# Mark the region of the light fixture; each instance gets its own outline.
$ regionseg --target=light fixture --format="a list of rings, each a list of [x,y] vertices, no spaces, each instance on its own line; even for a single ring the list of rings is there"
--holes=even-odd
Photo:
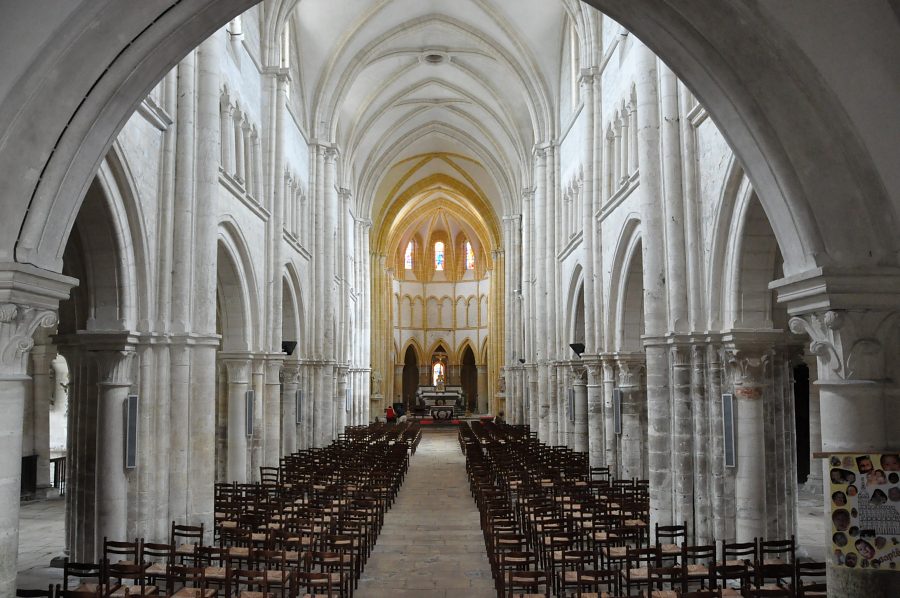
[[[573,343],[569,345],[573,351],[580,359],[582,354],[584,353],[585,347],[584,343]]]
[[[297,345],[297,341],[282,341],[281,346],[282,352],[288,355],[292,355]]]
[[[526,360],[523,358],[519,358],[518,361],[521,364],[525,364]]]

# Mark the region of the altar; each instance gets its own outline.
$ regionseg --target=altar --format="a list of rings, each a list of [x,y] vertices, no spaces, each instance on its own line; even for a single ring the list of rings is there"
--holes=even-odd
[[[461,386],[446,386],[442,389],[434,386],[420,386],[417,391],[417,402],[429,408],[436,407],[454,407],[462,411],[465,411],[465,395]]]

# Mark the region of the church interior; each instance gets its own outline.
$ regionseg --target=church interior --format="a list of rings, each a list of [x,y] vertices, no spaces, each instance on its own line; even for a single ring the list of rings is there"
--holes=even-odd
[[[109,0],[43,0],[0,7],[14,34],[0,41],[0,508],[0,596],[372,597],[515,596],[888,598],[900,596],[900,99],[900,5],[891,0],[760,1],[594,0],[165,0],[137,5]]]

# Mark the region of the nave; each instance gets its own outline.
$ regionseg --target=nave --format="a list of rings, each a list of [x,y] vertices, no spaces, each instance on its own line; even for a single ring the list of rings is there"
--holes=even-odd
[[[504,563],[514,544],[531,556],[528,570],[554,572],[545,591],[558,596],[573,596],[574,588],[561,588],[565,575],[572,579],[579,567],[563,567],[563,555],[590,548],[596,565],[603,565],[615,578],[616,595],[633,596],[625,572],[609,555],[640,548],[655,557],[654,548],[646,534],[633,546],[624,541],[607,544],[597,541],[584,516],[594,508],[614,506],[611,495],[591,506],[586,503],[575,509],[565,494],[581,484],[595,494],[610,486],[597,478],[584,484],[572,480],[605,477],[601,471],[583,472],[578,455],[562,447],[549,447],[529,437],[527,427],[476,423],[453,427],[386,426],[378,425],[347,430],[339,442],[325,450],[305,451],[308,463],[321,463],[310,454],[332,454],[324,463],[335,463],[334,456],[347,455],[348,435],[376,445],[385,439],[397,439],[402,453],[409,451],[409,467],[404,475],[403,459],[395,462],[398,485],[395,499],[386,498],[382,526],[351,559],[359,559],[358,587],[351,589],[353,582],[335,584],[332,595],[365,598],[420,596],[437,597],[462,595],[475,597],[506,596]],[[246,485],[255,489],[254,507],[246,503],[242,514],[230,511],[223,497],[237,485],[221,484],[218,488],[217,520],[214,545],[226,551],[218,565],[263,568],[264,550],[288,549],[281,558],[298,562],[297,572],[317,571],[311,556],[339,536],[333,533],[352,510],[349,500],[337,498],[335,485],[318,483],[324,480],[351,479],[353,475],[332,476],[327,465],[310,477],[303,473],[309,490],[298,492],[297,477],[287,473],[301,457],[296,454],[283,459],[281,472],[273,479],[271,470],[263,472],[262,479],[281,483],[279,494],[303,492],[315,500],[267,501],[260,492],[267,483]],[[58,498],[23,505],[18,588],[37,588],[64,583],[62,568],[46,568],[41,564],[62,553],[62,543],[53,542],[52,530],[63,523],[64,505]],[[566,507],[558,509],[582,534],[577,548],[546,525],[504,529],[500,523],[504,505],[510,498],[520,514],[532,510],[525,485],[537,474],[547,497]],[[789,561],[803,567],[822,560],[824,553],[816,532],[821,514],[812,503],[798,513],[798,536]],[[320,513],[328,521],[328,510],[340,513],[331,527],[320,526],[317,534],[291,554],[292,545],[282,543],[295,532],[267,533],[267,527],[299,531],[304,503],[322,504],[323,499],[333,507]],[[533,469],[526,459],[508,459],[515,452],[541,454],[557,463],[563,475]],[[196,582],[209,587],[212,595],[229,595],[239,587],[225,586],[207,562],[207,577]],[[157,578],[157,595],[166,596],[182,587],[177,579]],[[245,550],[238,534],[224,531],[231,527],[247,528],[257,537]],[[260,525],[257,514],[267,510],[271,524]],[[364,491],[350,483],[343,489],[348,495]],[[70,590],[81,586],[81,579],[67,583]],[[545,546],[544,535],[559,544]],[[344,580],[347,574],[339,571],[334,580]],[[146,543],[143,560],[151,561]],[[525,545],[515,544],[520,531]],[[562,466],[567,460],[577,464],[574,468]],[[374,470],[362,478],[378,478]],[[582,562],[581,570],[597,570]],[[295,588],[300,596],[306,588],[301,585]],[[615,485],[634,485],[631,479]],[[487,464],[494,472],[485,477]],[[754,577],[745,572],[747,585]],[[173,562],[186,560],[173,554]],[[647,585],[638,581],[637,590]],[[173,537],[172,550],[179,543]]]

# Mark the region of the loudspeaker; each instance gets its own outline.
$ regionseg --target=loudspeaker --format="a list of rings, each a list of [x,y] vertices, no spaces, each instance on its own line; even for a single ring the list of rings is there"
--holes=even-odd
[[[345,412],[349,413],[351,410],[351,391],[349,388],[345,390]]]
[[[130,469],[136,468],[137,462],[138,421],[138,395],[128,395],[125,401],[125,468]]]
[[[617,436],[622,434],[622,424],[621,401],[622,403],[621,390],[618,388],[614,388],[612,398],[613,403],[614,425],[614,432]]]
[[[255,402],[255,391],[251,389],[246,391],[245,396],[245,432],[247,437],[252,437],[253,433],[254,404]]]
[[[288,355],[292,355],[297,345],[297,341],[282,341],[281,345],[282,349],[282,352]]]
[[[302,396],[302,390],[298,389],[295,394],[295,424],[301,424],[303,420],[302,415],[302,409],[303,403]]]
[[[574,388],[569,388],[567,391],[567,404],[568,418],[570,422],[574,423],[575,419],[575,392]]]
[[[722,396],[723,437],[724,441],[724,465],[727,467],[736,467],[736,461],[733,411],[734,407],[733,394],[729,393],[724,393]]]

